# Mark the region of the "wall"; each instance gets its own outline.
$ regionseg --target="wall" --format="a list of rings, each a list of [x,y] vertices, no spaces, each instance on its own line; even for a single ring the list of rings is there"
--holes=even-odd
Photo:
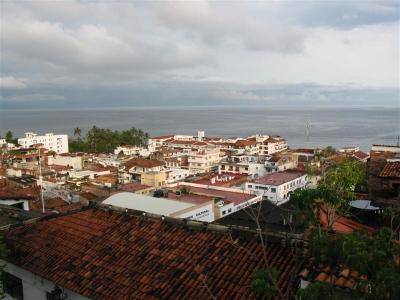
[[[82,170],[83,160],[81,156],[66,156],[56,155],[55,157],[49,156],[48,159],[48,164],[51,165],[57,165],[73,167],[73,169],[78,170]]]
[[[157,187],[166,185],[167,173],[165,172],[149,172],[147,173],[142,173],[141,176],[141,184],[144,185]]]
[[[198,206],[195,208],[191,208],[185,209],[185,212],[177,212],[170,216],[172,216],[178,218],[186,218],[192,220],[202,221],[207,222],[212,222],[215,220],[214,215],[214,210],[213,212],[214,205],[213,201],[211,201],[204,205]]]
[[[290,200],[289,193],[299,188],[304,188],[307,184],[307,175],[302,176],[297,178],[293,180],[277,186],[273,185],[268,185],[251,182],[246,183],[245,189],[254,193],[261,194],[263,195],[264,199],[268,199],[268,200],[277,204],[282,204]],[[272,192],[272,189],[275,189],[275,192]],[[300,180],[300,182],[297,181]]]
[[[55,287],[54,283],[36,275],[19,267],[7,262],[1,261],[2,265],[5,264],[5,271],[21,279],[23,286],[23,294],[24,300],[46,300],[46,292],[51,292]],[[66,295],[66,300],[84,300],[88,298],[73,292],[67,289],[60,287]],[[12,298],[7,295],[4,299],[11,300]]]

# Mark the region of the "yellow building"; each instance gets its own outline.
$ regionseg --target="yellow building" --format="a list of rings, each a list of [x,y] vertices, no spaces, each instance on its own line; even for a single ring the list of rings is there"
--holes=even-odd
[[[155,187],[160,187],[165,185],[166,184],[167,174],[168,176],[167,172],[163,171],[153,171],[151,172],[142,173],[141,176],[141,184],[144,185]]]

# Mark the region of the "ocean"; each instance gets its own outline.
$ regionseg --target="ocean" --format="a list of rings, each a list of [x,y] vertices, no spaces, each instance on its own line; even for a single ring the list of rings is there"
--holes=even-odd
[[[338,147],[355,145],[368,152],[372,144],[397,144],[397,138],[400,134],[400,107],[395,108],[383,107],[360,107],[344,108],[338,107],[324,108],[252,107],[173,107],[167,108],[120,108],[98,109],[64,110],[0,110],[0,135],[4,135],[7,130],[11,130],[15,136],[22,136],[24,132],[29,131],[40,133],[52,132],[60,134],[64,133],[72,135],[74,128],[79,127],[84,133],[93,126],[115,129],[127,129],[131,127],[140,128],[152,135],[173,134],[197,134],[197,130],[204,130],[207,136],[221,136],[225,137],[246,136],[262,133],[272,135],[280,135],[286,138],[290,147],[322,147],[330,145]]]

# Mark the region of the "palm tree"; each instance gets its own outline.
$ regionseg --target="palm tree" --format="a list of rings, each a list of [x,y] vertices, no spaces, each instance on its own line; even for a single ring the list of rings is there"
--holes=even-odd
[[[82,132],[80,128],[78,127],[77,126],[74,130],[74,136],[79,136],[80,137],[81,136],[81,132]]]

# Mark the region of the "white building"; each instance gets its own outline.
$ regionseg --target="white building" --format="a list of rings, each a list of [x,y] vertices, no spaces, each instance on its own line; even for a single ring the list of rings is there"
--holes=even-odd
[[[260,147],[260,155],[270,155],[276,153],[281,152],[288,149],[288,146],[286,140],[281,137],[277,136],[275,137],[270,137],[264,141],[262,145]]]
[[[184,180],[185,178],[189,177],[190,173],[189,170],[185,169],[177,168],[171,168],[167,170],[168,174],[167,181],[165,181],[169,184]]]
[[[123,155],[129,156],[138,155],[143,156],[147,156],[151,153],[145,148],[136,146],[128,145],[124,145],[122,146],[117,146],[119,147],[115,148],[114,153],[116,155],[120,154],[122,152]]]
[[[124,208],[142,211],[153,214],[162,215],[177,218],[207,222],[211,222],[222,217],[235,212],[249,206],[262,200],[262,196],[248,191],[231,188],[213,186],[191,183],[176,183],[169,186],[167,195],[159,198],[135,193],[123,192],[117,193],[104,200],[103,204]],[[182,194],[179,189],[183,187],[189,189],[191,193]]]
[[[18,144],[25,148],[31,147],[33,145],[38,144],[42,144],[44,148],[53,151],[57,153],[66,153],[69,151],[68,146],[68,135],[55,135],[52,133],[48,133],[42,136],[38,136],[37,134],[30,132],[25,132],[25,138],[18,138]]]
[[[260,194],[262,194],[264,198],[278,205],[282,204],[288,201],[290,197],[289,193],[299,188],[305,188],[307,184],[308,179],[306,173],[300,172],[285,171],[283,172],[278,172],[266,175],[250,182],[248,182],[244,185],[246,190]]]
[[[81,170],[83,166],[83,157],[82,155],[72,154],[60,154],[62,155],[49,156],[48,159],[48,165],[58,165],[62,166],[71,167],[75,170]]]
[[[188,162],[189,170],[191,174],[202,173],[211,172],[212,168],[217,166],[221,159],[220,152],[219,148],[207,148],[198,151],[194,151],[188,154]]]

